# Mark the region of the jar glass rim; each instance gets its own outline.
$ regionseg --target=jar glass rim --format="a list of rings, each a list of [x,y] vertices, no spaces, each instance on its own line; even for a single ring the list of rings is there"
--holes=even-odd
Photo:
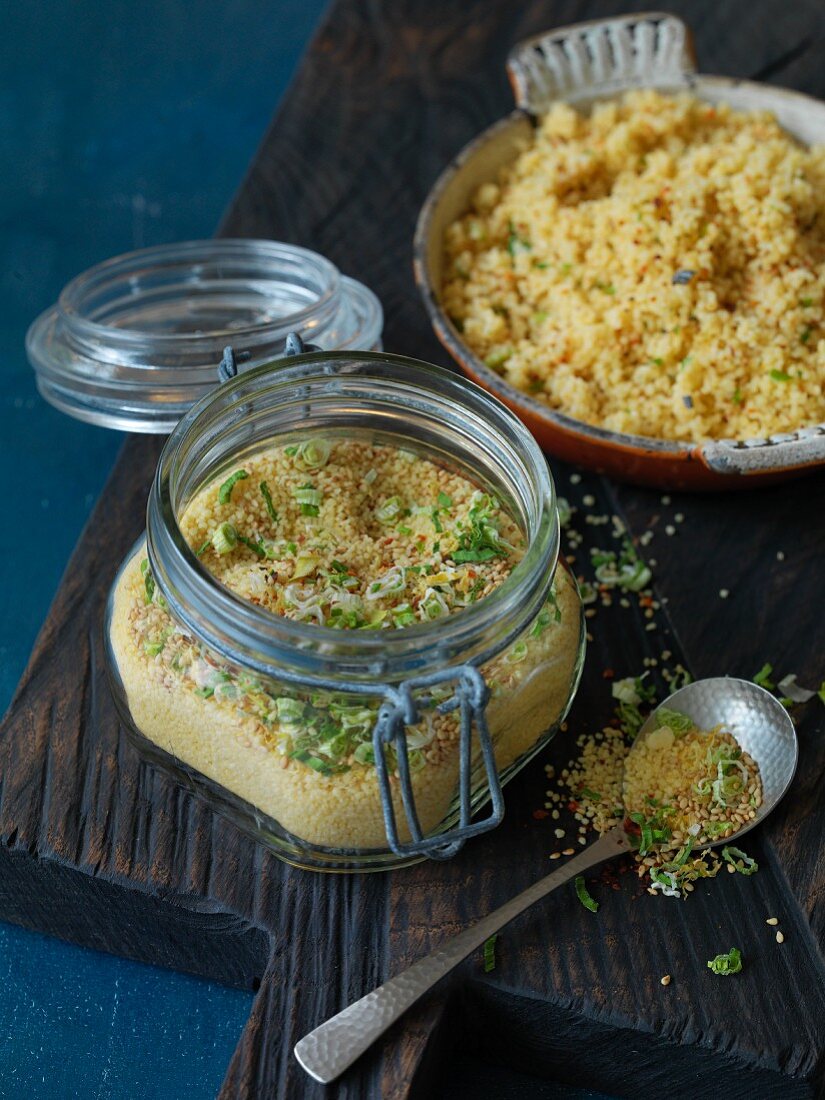
[[[537,443],[515,415],[494,396],[450,370],[403,356],[365,352],[319,352],[252,368],[195,404],[169,436],[160,458],[147,509],[147,539],[150,561],[158,583],[174,614],[211,646],[274,677],[287,661],[304,668],[340,661],[355,678],[401,675],[443,659],[445,634],[457,650],[471,650],[507,616],[529,618],[543,602],[547,579],[556,568],[559,540],[555,490],[547,463]],[[396,386],[400,399],[421,400],[423,394],[445,392],[462,405],[456,415],[473,413],[473,429],[498,437],[501,448],[522,459],[530,496],[528,543],[524,556],[490,595],[449,616],[396,630],[374,631],[345,631],[289,619],[257,606],[228,589],[202,564],[187,542],[178,523],[176,496],[187,455],[202,431],[212,431],[220,421],[263,394],[333,380],[373,383],[387,394]],[[345,364],[366,364],[367,371],[346,373]],[[413,377],[418,382],[419,394],[409,393]],[[512,477],[512,470],[501,469],[500,474]],[[488,647],[479,660],[493,655]],[[369,373],[371,364],[383,369]]]

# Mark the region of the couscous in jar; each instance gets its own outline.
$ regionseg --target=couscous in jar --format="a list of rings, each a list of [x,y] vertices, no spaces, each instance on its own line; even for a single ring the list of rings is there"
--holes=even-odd
[[[583,621],[576,583],[558,556],[558,523],[552,479],[538,447],[512,414],[482,390],[438,368],[391,356],[322,352],[255,370],[222,386],[189,413],[168,439],[151,492],[145,534],[119,571],[110,597],[107,625],[111,678],[118,707],[143,753],[198,789],[214,806],[291,862],[318,869],[345,870],[398,866],[425,853],[470,816],[554,734],[572,702],[583,658]],[[494,758],[493,782],[486,770],[478,710],[470,733],[465,814],[460,809],[461,741],[468,738],[458,697],[470,669],[485,686],[483,721]],[[412,699],[408,719],[381,741],[374,732],[389,700]],[[405,774],[414,800],[413,824],[403,791]],[[388,801],[397,827],[388,840]]]

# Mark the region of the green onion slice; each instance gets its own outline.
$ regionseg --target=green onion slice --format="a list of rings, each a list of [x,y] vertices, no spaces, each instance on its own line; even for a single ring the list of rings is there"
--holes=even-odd
[[[236,547],[238,540],[238,536],[234,527],[229,522],[223,522],[215,530],[211,538],[212,545],[217,553],[222,556],[231,552]]]
[[[218,497],[220,504],[225,505],[230,502],[233,488],[238,481],[248,478],[248,474],[244,469],[239,469],[232,474],[220,487]]]
[[[483,949],[483,964],[484,972],[488,973],[494,970],[496,966],[495,949],[496,942],[499,934],[495,933],[484,942]]]
[[[719,954],[707,962],[707,966],[716,974],[726,976],[740,972],[742,969],[741,951],[733,946],[728,953]]]
[[[587,889],[583,875],[580,875],[575,877],[575,888],[578,899],[585,908],[594,913],[598,911],[599,905],[591,895]]]

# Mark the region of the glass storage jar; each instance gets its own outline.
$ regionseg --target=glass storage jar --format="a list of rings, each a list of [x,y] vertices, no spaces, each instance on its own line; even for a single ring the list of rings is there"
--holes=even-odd
[[[566,714],[578,684],[584,652],[584,621],[576,582],[559,556],[559,525],[553,484],[543,453],[515,415],[480,388],[441,368],[392,355],[319,352],[255,368],[225,383],[191,409],[174,429],[163,450],[148,502],[146,533],[120,568],[109,599],[106,627],[111,682],[119,712],[142,753],[202,794],[217,809],[291,863],[322,870],[362,870],[395,867],[422,857],[447,858],[466,838],[497,824],[503,811],[500,787],[549,740]],[[525,555],[492,593],[453,614],[399,629],[339,630],[277,616],[230,591],[204,566],[184,536],[178,521],[198,492],[272,446],[288,447],[308,438],[377,442],[446,467],[497,498],[525,534]],[[345,765],[333,767],[300,750],[301,739],[319,725],[349,741]],[[485,817],[470,821],[489,802]]]
[[[215,387],[214,369],[227,345],[232,345],[241,371],[270,361],[280,353],[287,333],[299,332],[305,341],[326,349],[380,350],[384,312],[375,294],[360,282],[342,275],[330,260],[305,248],[270,240],[216,239],[161,245],[117,256],[87,270],[67,284],[56,303],[34,321],[25,341],[41,394],[58,409],[86,422],[135,432],[168,434],[191,405]]]

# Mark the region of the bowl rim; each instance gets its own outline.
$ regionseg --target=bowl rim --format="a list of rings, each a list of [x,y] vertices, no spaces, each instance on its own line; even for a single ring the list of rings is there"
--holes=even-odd
[[[576,418],[560,409],[553,409],[508,382],[483,363],[463,340],[442,306],[431,278],[427,257],[435,212],[450,182],[467,162],[499,135],[518,125],[536,126],[537,115],[525,106],[518,106],[506,116],[495,121],[463,146],[439,174],[420,210],[413,239],[413,262],[414,278],[436,336],[451,356],[469,376],[504,401],[519,414],[535,418],[552,430],[561,430],[567,437],[576,436],[585,442],[636,455],[640,453],[678,461],[699,460],[710,469],[724,474],[732,457],[739,453],[743,465],[758,452],[795,444],[803,446],[813,440],[821,441],[822,453],[813,459],[795,461],[789,453],[787,463],[765,463],[764,469],[773,473],[825,464],[825,421],[765,437],[717,438],[700,441],[686,441],[614,431]],[[640,81],[636,88],[656,88],[663,91],[689,91],[701,95],[702,88],[752,88],[769,101],[788,100],[825,112],[825,101],[797,90],[734,77],[685,71],[681,84]],[[589,92],[558,99],[562,102],[594,102],[615,99],[627,89],[602,93],[595,86]],[[754,463],[752,467],[755,473],[761,465]]]

